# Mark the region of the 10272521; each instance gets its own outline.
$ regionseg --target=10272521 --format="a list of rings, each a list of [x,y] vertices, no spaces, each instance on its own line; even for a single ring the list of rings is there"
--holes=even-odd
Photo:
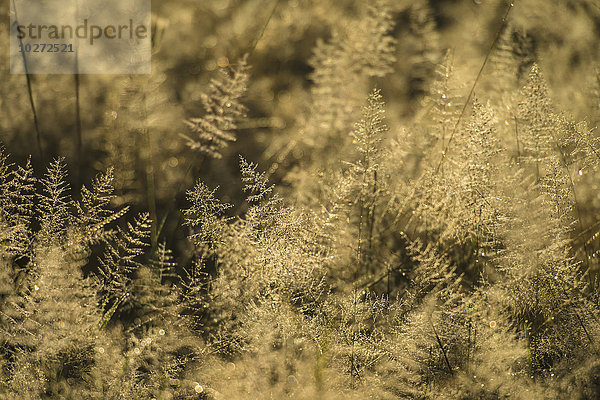
[[[19,43],[19,51],[22,53],[74,53],[73,44],[67,44],[63,43],[61,44],[41,43],[27,44]]]

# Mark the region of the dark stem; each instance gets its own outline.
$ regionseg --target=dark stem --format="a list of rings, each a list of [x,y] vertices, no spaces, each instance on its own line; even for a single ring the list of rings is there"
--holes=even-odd
[[[445,362],[448,369],[451,375],[454,375],[451,365],[447,356],[447,354],[440,337],[439,336],[435,327],[432,320],[430,320],[431,325],[437,340],[438,345],[440,348],[444,357]]]
[[[82,178],[81,176],[82,172],[83,155],[82,152],[82,127],[80,109],[80,80],[78,66],[78,58],[76,52],[75,59],[75,72],[74,76],[75,84],[75,111],[76,133],[76,147],[77,172],[78,176],[77,177],[81,184]]]
[[[22,51],[22,57],[24,65],[24,69],[27,83],[28,95],[33,117],[34,126],[36,134],[37,146],[40,159],[41,163],[44,164],[43,152],[42,148],[41,135],[39,126],[38,117],[34,101],[32,87],[32,79],[29,70],[27,61],[26,56],[24,51]],[[15,24],[19,26],[17,12],[17,8],[14,0],[12,0],[14,13],[15,17]],[[19,43],[22,50],[23,48],[23,41],[18,35]]]
[[[74,70],[75,96],[75,113],[76,135],[76,161],[77,167],[76,171],[78,184],[82,184],[82,165],[83,161],[82,146],[82,129],[80,107],[80,88],[79,65],[78,53],[79,47],[79,41],[76,41],[75,61]],[[79,18],[79,2],[76,0],[76,8],[77,18]]]
[[[456,122],[446,145],[442,153],[440,160],[436,169],[436,174],[440,170],[453,138],[465,113],[467,107],[473,95],[475,88],[481,77],[484,69],[492,52],[496,45],[505,26],[508,17],[514,5],[512,0],[511,1],[502,19],[500,27],[497,31],[483,62],[474,82],[463,106],[460,115]]]

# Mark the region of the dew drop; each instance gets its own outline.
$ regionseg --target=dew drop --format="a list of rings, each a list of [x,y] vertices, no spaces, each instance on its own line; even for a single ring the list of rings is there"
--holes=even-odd
[[[227,67],[230,63],[228,58],[223,56],[224,57],[220,57],[217,61],[217,65],[220,67]]]
[[[171,157],[168,161],[168,164],[169,166],[174,168],[175,167],[179,164],[179,160],[175,157]]]

